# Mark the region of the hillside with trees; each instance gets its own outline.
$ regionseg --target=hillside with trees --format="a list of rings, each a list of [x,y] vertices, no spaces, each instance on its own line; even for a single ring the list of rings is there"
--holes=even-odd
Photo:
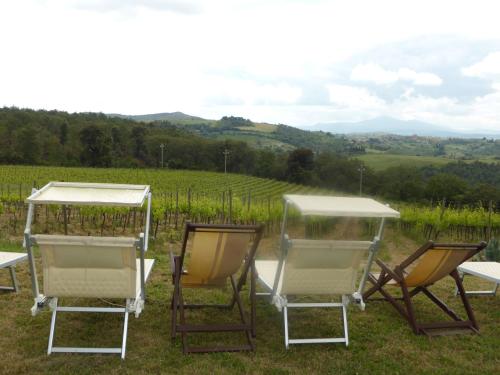
[[[215,171],[224,171],[224,152],[227,151],[227,171],[336,190],[352,194],[359,194],[361,161],[351,157],[353,150],[343,148],[346,144],[340,137],[337,149],[318,151],[311,147],[298,147],[287,150],[276,150],[253,147],[244,141],[231,139],[214,139],[198,136],[191,131],[164,121],[142,122],[96,113],[69,113],[57,111],[38,111],[14,108],[1,108],[0,113],[0,164],[103,167],[160,168],[163,153],[164,168]],[[443,200],[465,204],[485,203],[491,200],[500,202],[500,162],[485,163],[479,162],[469,163],[456,162],[438,166],[427,166],[423,168],[400,166],[377,170],[364,166],[362,191],[398,201],[425,202]],[[243,118],[225,117],[214,128],[245,129],[258,126]],[[298,142],[303,131],[293,128],[282,130],[282,137],[291,143]],[[331,140],[324,134],[326,144]]]

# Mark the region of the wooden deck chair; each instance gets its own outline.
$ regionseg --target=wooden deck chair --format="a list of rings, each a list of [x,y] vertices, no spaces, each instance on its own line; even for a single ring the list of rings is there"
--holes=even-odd
[[[140,264],[136,256],[136,250],[139,245],[136,238],[115,237],[66,236],[58,235],[33,235],[30,239],[39,246],[42,258],[43,280],[43,291],[45,296],[51,299],[50,306],[52,314],[48,346],[48,354],[55,352],[102,353],[115,353],[125,357],[129,312],[135,311],[137,317],[139,312],[133,306],[132,300],[141,300]],[[122,340],[121,346],[114,348],[63,347],[53,346],[55,334],[57,312],[64,312],[121,313],[124,317]],[[58,300],[66,297],[77,298],[122,298],[126,300],[124,307],[87,307],[61,306]],[[153,259],[145,259],[145,281],[147,279],[154,263]]]
[[[486,247],[486,243],[482,242],[478,244],[452,244],[436,243],[429,241],[399,265],[392,269],[379,259],[375,262],[381,267],[381,274],[370,274],[368,280],[374,286],[365,292],[363,296],[366,302],[375,292],[380,292],[383,296],[382,300],[390,302],[396,309],[409,323],[415,334],[435,335],[457,333],[470,330],[477,333],[478,326],[457,270],[458,266]],[[442,301],[427,288],[447,276],[448,274],[454,279],[467,315],[467,320],[462,319]],[[446,322],[420,323],[416,320],[412,298],[422,292],[453,320]],[[402,292],[402,298],[396,298],[387,291],[389,285],[399,285]],[[403,299],[404,307],[397,301]],[[406,270],[411,266],[415,266],[410,271]]]
[[[289,240],[285,235],[285,255],[280,261],[268,260],[256,261],[256,267],[259,281],[269,293],[258,293],[271,295],[271,299],[278,308],[283,311],[285,346],[288,350],[289,344],[328,343],[344,343],[347,347],[349,340],[347,318],[347,306],[349,302],[349,297],[355,292],[361,261],[371,247],[377,245],[378,241],[344,241],[299,239]],[[288,314],[288,308],[330,308],[341,308],[344,332],[344,336],[339,338],[317,338],[289,339]],[[326,295],[341,295],[341,302],[293,303],[288,301],[289,296],[297,295],[313,296]]]
[[[223,225],[186,223],[181,255],[175,256],[171,252],[171,261],[174,290],[171,306],[172,310],[171,330],[172,340],[176,338],[178,332],[181,334],[183,353],[255,350],[255,345],[252,338],[256,336],[255,329],[255,276],[254,257],[263,232],[263,226],[245,225]],[[199,325],[187,324],[185,320],[185,309],[191,308],[215,307],[232,309],[235,303],[238,307],[241,324]],[[233,332],[245,332],[247,340],[247,345],[222,347],[189,347],[187,341],[187,334],[199,332]],[[225,288],[228,278],[230,282],[233,296],[229,305],[202,305],[186,304],[183,299],[182,288]],[[247,279],[248,270],[251,278],[250,295],[251,310],[249,323],[245,314],[240,296],[240,292]],[[188,247],[188,238],[190,244],[188,270],[184,269]],[[236,274],[241,270],[241,277],[236,282]],[[177,321],[180,314],[180,323]]]

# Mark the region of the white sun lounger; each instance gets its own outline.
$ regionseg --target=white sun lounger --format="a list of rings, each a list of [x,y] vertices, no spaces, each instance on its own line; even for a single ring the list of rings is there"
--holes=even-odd
[[[348,346],[347,305],[351,299],[364,311],[365,305],[362,296],[371,265],[378,250],[386,218],[398,218],[400,213],[370,198],[297,195],[284,195],[284,211],[281,226],[280,255],[279,260],[273,261],[259,260],[255,262],[259,280],[266,292],[256,294],[269,296],[269,301],[283,311],[285,344],[286,348],[291,344],[322,343],[343,343]],[[303,217],[351,217],[374,218],[379,220],[379,228],[372,241],[346,240],[341,241],[302,239],[289,239],[287,232],[288,211],[290,207],[295,207]],[[317,338],[289,339],[288,316],[288,308],[308,308],[312,307],[341,308],[345,336],[336,338]],[[302,303],[289,302],[288,297],[299,295],[317,297],[321,295],[341,296],[341,302],[324,302]],[[368,255],[364,271],[358,279],[361,261]]]
[[[35,302],[31,311],[34,316],[48,306],[52,311],[52,315],[47,354],[58,352],[99,353],[120,354],[123,360],[125,356],[129,313],[134,313],[137,318],[143,310],[146,297],[145,285],[153,266],[154,260],[144,258],[148,247],[148,236],[150,224],[151,196],[149,185],[131,185],[51,182],[39,190],[34,190],[27,200],[29,204],[26,227],[24,234],[30,269],[32,286]],[[31,226],[35,204],[62,204],[66,235],[68,231],[66,212],[66,205],[97,205],[131,207],[141,207],[147,199],[146,221],[144,231],[137,237],[103,237],[31,234]],[[120,347],[106,348],[82,347],[64,347],[54,346],[57,312],[114,313],[124,314],[123,334]],[[71,298],[108,299],[124,299],[124,304],[120,307],[95,307],[61,306],[60,299]],[[39,246],[42,262],[43,290],[40,292],[34,258],[33,246]]]
[[[0,269],[8,268],[9,269],[12,285],[13,286],[0,286],[0,290],[5,290],[17,292],[19,291],[19,287],[17,281],[15,270],[16,264],[27,259],[27,253],[7,252],[0,252]]]
[[[466,262],[457,268],[462,279],[467,275],[477,276],[478,277],[486,280],[492,282],[494,286],[493,290],[485,291],[466,291],[466,294],[471,295],[491,295],[495,296],[497,291],[500,284],[500,263],[496,262]]]

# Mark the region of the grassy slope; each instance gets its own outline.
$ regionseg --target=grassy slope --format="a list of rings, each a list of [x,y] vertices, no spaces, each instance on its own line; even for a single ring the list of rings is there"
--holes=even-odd
[[[320,192],[325,190],[269,179],[249,176],[240,174],[185,170],[105,168],[65,167],[0,165],[0,197],[7,195],[7,187],[11,195],[24,197],[28,196],[34,181],[40,188],[49,181],[100,182],[138,184],[149,184],[155,192],[175,192],[178,188],[179,192],[186,192],[190,187],[194,193],[216,194],[231,189],[234,194],[245,194],[250,191],[254,197],[281,197],[281,194],[302,191],[313,191]],[[19,195],[19,183],[22,189]]]
[[[418,167],[422,167],[428,165],[443,165],[453,161],[453,160],[441,157],[425,156],[401,155],[381,153],[369,153],[355,157],[365,162],[364,163],[368,166],[376,170],[381,170],[401,165]]]
[[[481,335],[452,336],[429,338],[414,335],[408,326],[388,303],[372,302],[363,313],[353,306],[349,308],[350,344],[348,348],[338,345],[315,345],[293,346],[287,352],[284,348],[281,316],[274,307],[261,299],[257,306],[257,353],[227,353],[183,356],[179,340],[170,342],[170,321],[169,300],[172,293],[167,246],[160,237],[150,248],[147,256],[156,258],[156,264],[147,286],[148,300],[143,314],[137,319],[130,316],[127,357],[123,362],[117,356],[46,354],[46,349],[50,320],[49,311],[32,318],[29,310],[32,304],[27,264],[23,263],[17,268],[22,291],[18,294],[0,292],[0,348],[2,355],[0,374],[52,373],[73,374],[155,374],[159,373],[202,374],[226,374],[241,373],[270,374],[338,373],[353,374],[405,374],[410,370],[412,374],[463,374],[468,373],[497,374],[500,367],[500,353],[498,349],[500,341],[500,297],[478,297],[470,299],[481,328]],[[66,314],[61,313],[55,342],[60,345],[117,345],[121,334],[121,318],[114,314]],[[340,334],[339,312],[309,309],[304,311],[295,311],[291,316],[292,337]],[[382,257],[393,264],[418,246],[414,241],[389,230],[385,236]],[[433,288],[444,300],[459,311],[459,299],[452,295],[453,287],[451,280],[444,280]],[[221,292],[206,291],[195,294],[188,292],[186,298],[222,302],[228,295]],[[436,319],[435,309],[424,298],[417,298],[418,317]],[[208,310],[190,314],[186,318],[207,322],[218,318],[217,312]],[[269,256],[276,247],[276,236],[265,239],[259,250],[261,256]],[[208,337],[204,335],[189,338],[191,344],[202,344],[225,336]],[[486,286],[479,281],[471,279],[466,281],[469,287]],[[8,282],[6,271],[0,274],[0,284]],[[172,246],[177,252],[181,245],[177,243]],[[16,246],[9,245],[10,250],[21,250]]]
[[[424,156],[406,155],[377,152],[370,152],[362,155],[356,156],[356,158],[361,160],[368,166],[378,171],[393,167],[402,165],[404,166],[423,167],[429,165],[433,165],[440,166],[449,163],[456,162],[456,160],[444,157],[432,156]],[[494,163],[498,161],[492,157],[487,158],[481,158],[464,161],[470,163],[471,162],[478,161],[486,163]]]

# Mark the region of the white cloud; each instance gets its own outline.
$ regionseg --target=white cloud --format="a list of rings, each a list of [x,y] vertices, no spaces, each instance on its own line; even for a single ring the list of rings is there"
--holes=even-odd
[[[500,78],[500,52],[495,52],[489,54],[482,60],[468,67],[462,68],[462,73],[466,76],[476,77],[481,78],[491,78],[496,79]]]
[[[201,93],[204,98],[203,102],[215,104],[226,105],[231,103],[249,105],[286,105],[296,103],[302,94],[302,90],[298,88],[285,83],[271,84],[259,84],[250,80],[225,79],[221,77],[212,77],[209,81],[205,82],[209,89]],[[210,99],[215,97],[215,100]]]
[[[385,102],[380,98],[370,93],[367,89],[345,85],[335,84],[328,84],[327,88],[329,92],[330,103],[331,102],[342,107],[363,108],[367,109],[380,108],[384,106]]]
[[[441,80],[428,65],[411,64],[404,61],[397,65],[376,59],[381,65],[360,66],[352,78],[361,78],[355,85],[361,85],[363,81],[386,85],[401,81],[411,87],[395,106],[392,100],[385,101],[365,88],[348,86],[349,72],[343,71],[342,64],[355,56],[383,45],[402,43],[426,33],[431,44],[435,35],[451,34],[459,38],[500,40],[500,29],[497,21],[500,3],[477,0],[473,3],[466,2],[425,0],[411,3],[394,0],[365,1],[253,0],[136,0],[18,0],[0,2],[0,32],[5,58],[0,58],[0,105],[78,111],[96,111],[138,114],[181,110],[190,114],[215,118],[231,114],[258,120],[299,125],[323,121],[356,121],[389,113],[412,116],[426,116],[449,124],[470,122],[469,127],[499,122],[497,96],[481,97],[471,103],[461,103],[435,98],[418,97],[418,90],[425,86],[439,85]],[[336,83],[327,86],[331,104],[318,100],[323,95],[309,95],[308,105],[300,105],[300,99],[316,87],[326,86],[325,82]],[[418,56],[419,50],[416,46],[400,52],[413,62],[430,56]],[[384,66],[403,67],[397,70],[386,70]],[[444,57],[438,54],[437,63]]]
[[[408,68],[401,68],[396,71],[387,70],[377,64],[372,63],[360,64],[354,67],[349,78],[354,81],[358,81],[371,82],[382,85],[387,85],[396,83],[398,81],[407,81],[413,83],[414,85],[431,86],[440,86],[442,83],[442,79],[436,74],[425,72],[417,72]]]

